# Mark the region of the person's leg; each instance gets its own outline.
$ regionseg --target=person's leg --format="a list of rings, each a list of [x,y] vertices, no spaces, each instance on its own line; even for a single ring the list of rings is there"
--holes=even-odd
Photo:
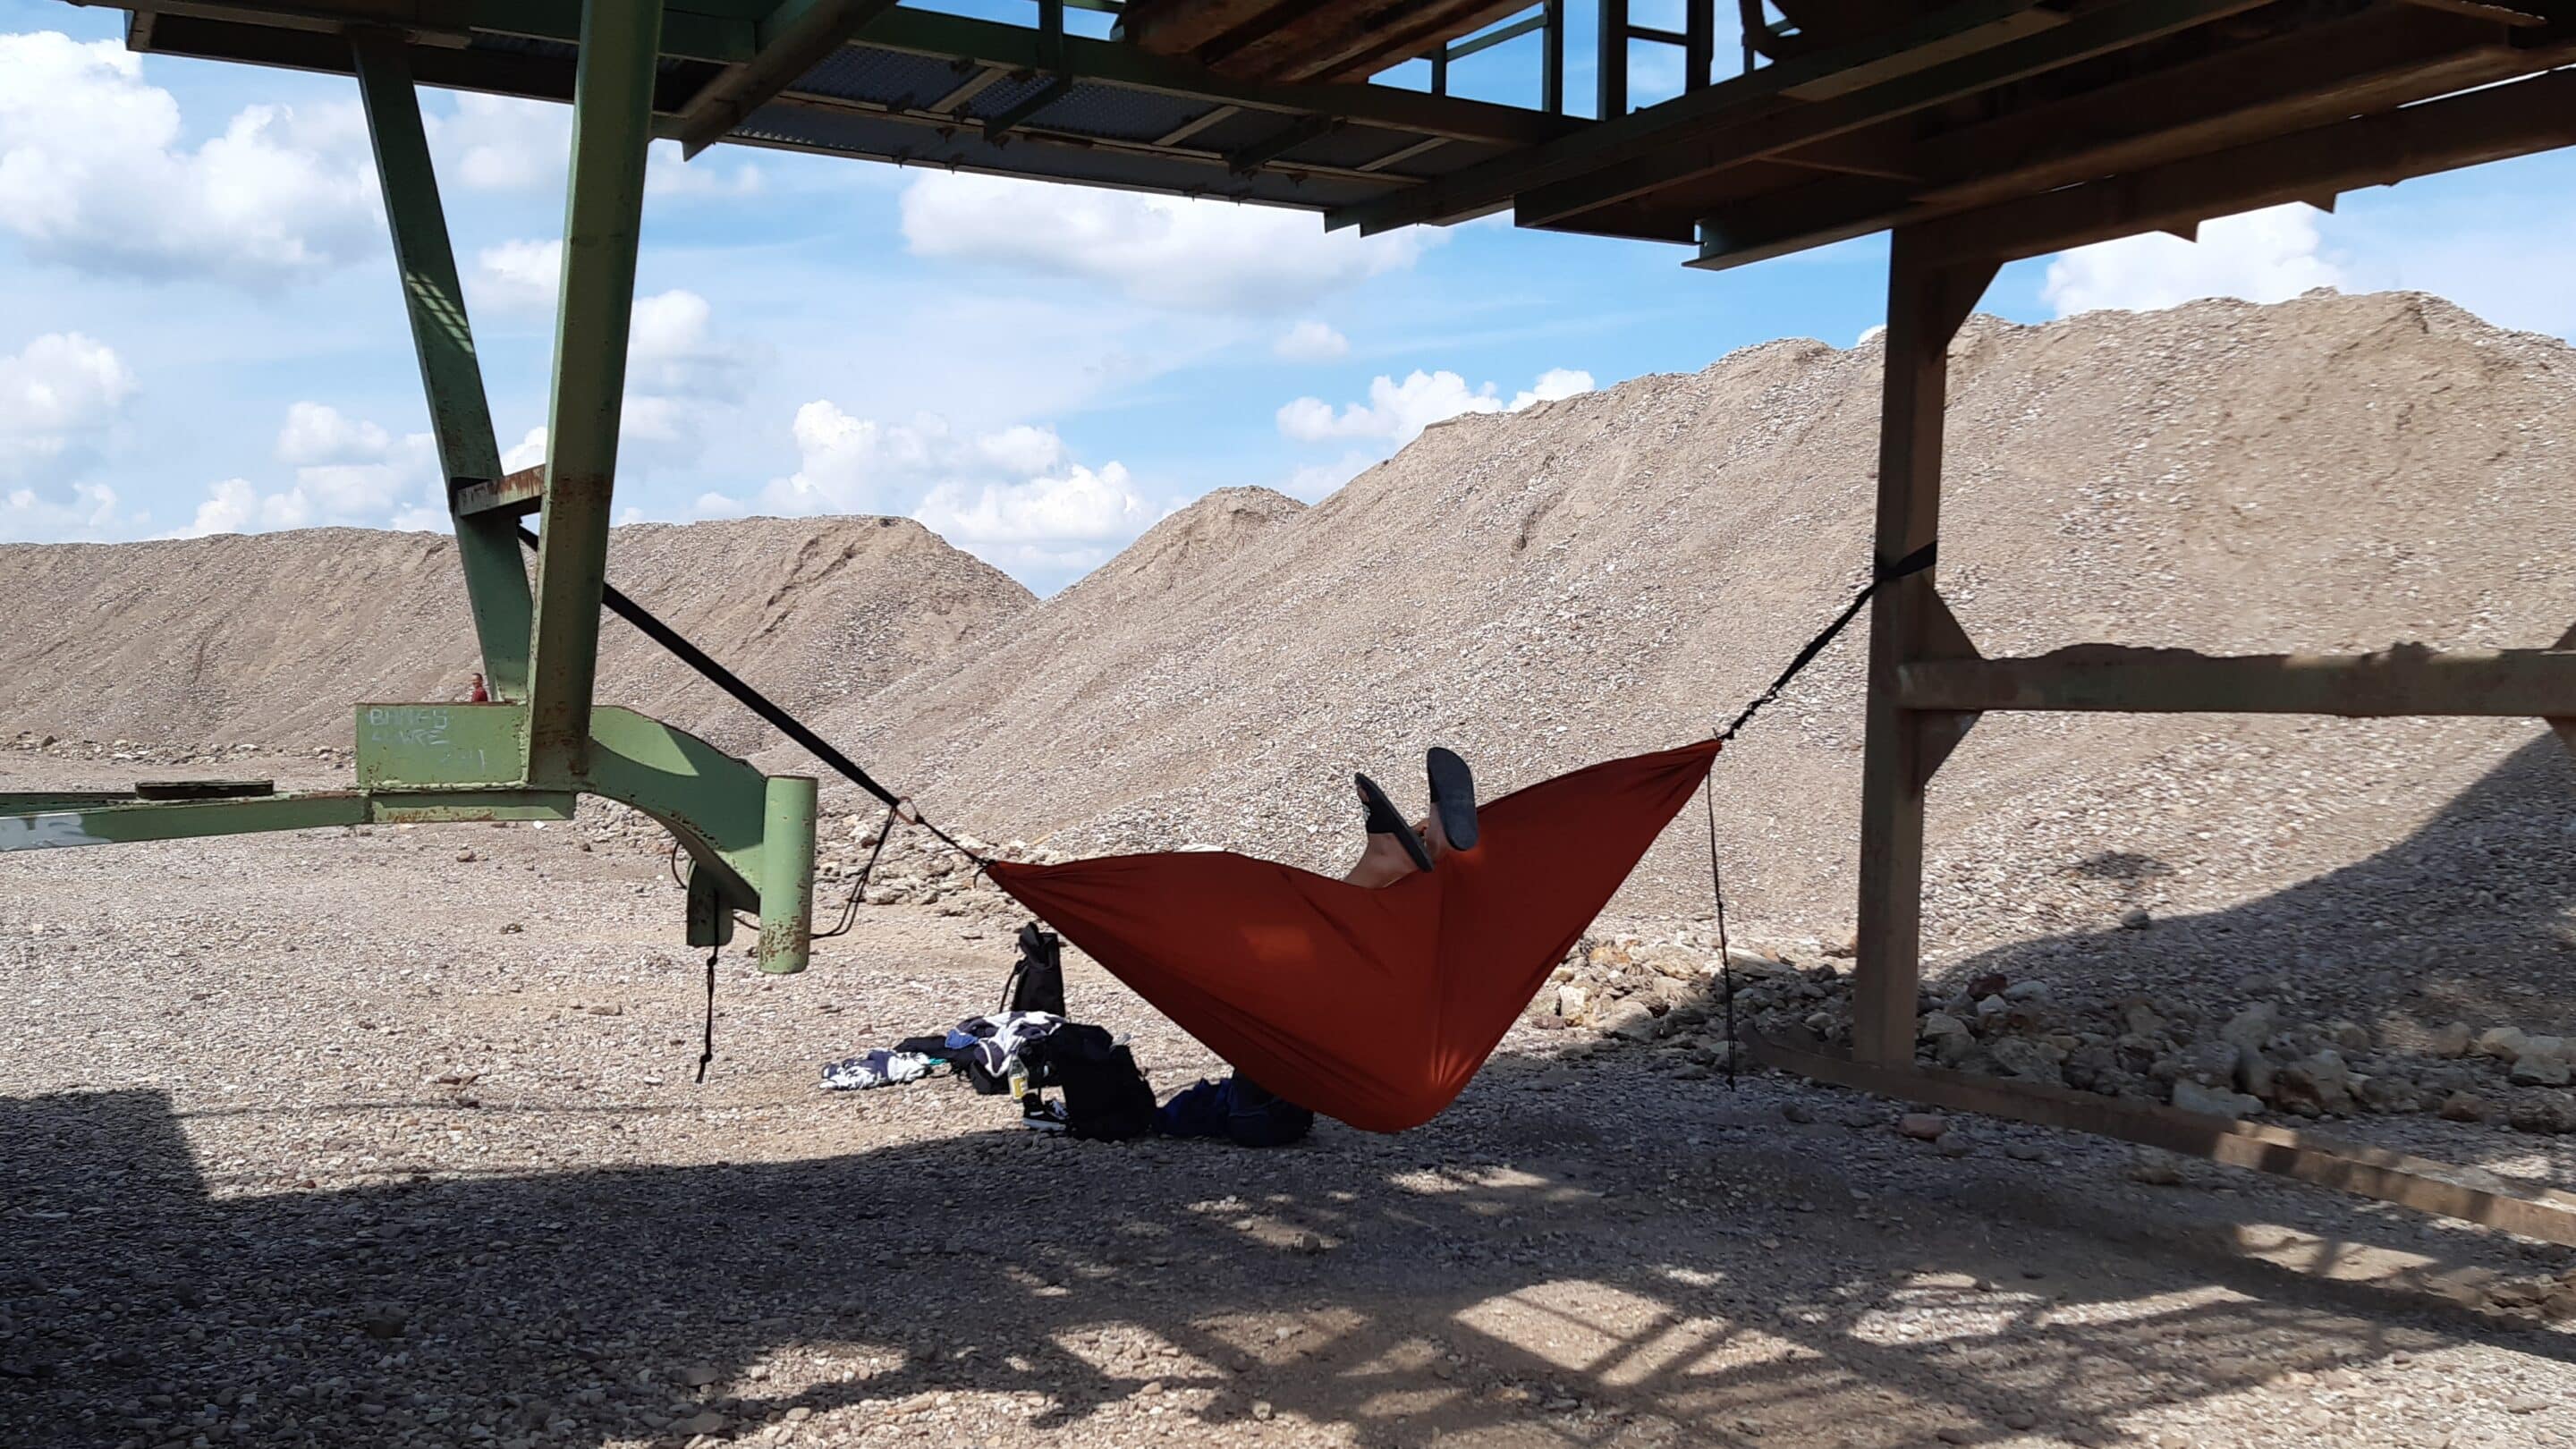
[[[1417,872],[1418,867],[1395,835],[1388,833],[1369,833],[1364,838],[1366,843],[1361,857],[1343,878],[1348,883],[1372,889],[1380,888]]]
[[[1373,889],[1392,884],[1410,873],[1429,870],[1432,863],[1428,849],[1422,842],[1419,827],[1407,827],[1384,794],[1366,775],[1355,775],[1354,788],[1362,806],[1366,843],[1360,860],[1344,878],[1346,882]]]

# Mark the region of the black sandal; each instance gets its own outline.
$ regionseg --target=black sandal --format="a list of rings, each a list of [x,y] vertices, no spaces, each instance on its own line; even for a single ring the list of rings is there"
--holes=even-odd
[[[1427,772],[1432,806],[1451,849],[1462,851],[1474,849],[1478,839],[1477,808],[1472,774],[1464,759],[1449,749],[1436,747],[1427,753]]]
[[[1420,871],[1433,870],[1432,860],[1422,839],[1403,819],[1383,790],[1365,774],[1355,774],[1354,780],[1366,803],[1365,828],[1369,835],[1391,834],[1395,836]]]

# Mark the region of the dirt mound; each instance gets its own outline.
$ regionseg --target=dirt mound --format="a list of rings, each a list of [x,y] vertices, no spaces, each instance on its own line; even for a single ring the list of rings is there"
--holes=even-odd
[[[294,746],[347,745],[353,701],[455,698],[478,661],[452,544],[444,535],[334,529],[117,545],[0,546],[0,577],[8,581],[11,627],[0,635],[0,677],[11,679],[0,727],[88,739]],[[1029,606],[1027,590],[907,519],[839,518],[632,526],[614,531],[610,581],[794,709],[874,689],[953,651],[964,638]],[[604,623],[600,692],[742,750],[773,742],[768,729],[621,622]]]
[[[1656,376],[1516,414],[1457,419],[1309,510],[1219,495],[1166,521],[1126,556],[982,642],[828,718],[952,823],[1074,850],[1218,844],[1338,868],[1357,840],[1349,772],[1363,769],[1415,800],[1425,744],[1461,747],[1493,794],[1610,754],[1703,736],[1763,683],[1858,585],[1868,556],[1881,350],[1788,340],[1744,350],[1693,376]],[[2025,654],[2092,639],[2227,651],[2548,645],[2569,625],[2576,561],[2543,543],[2576,529],[2564,420],[2576,402],[2576,356],[2559,340],[2504,332],[2419,294],[2316,295],[2273,307],[2211,301],[2152,315],[2097,313],[2035,328],[1976,318],[1955,345],[1942,589],[1986,652]],[[2123,912],[2217,907],[2352,863],[2415,830],[2539,731],[2532,722],[1995,717],[1982,724],[1934,787],[1931,916],[1936,949],[2107,924]],[[1758,920],[1825,931],[1847,922],[1856,827],[1862,655],[1858,630],[1813,668],[1720,765],[1721,842],[1741,904]],[[1633,882],[1625,909],[1661,913],[1706,909],[1705,835],[1687,816]],[[2492,841],[2498,855],[2557,848],[2565,811],[2535,811],[2531,838]],[[2563,759],[2533,788],[2564,789]]]

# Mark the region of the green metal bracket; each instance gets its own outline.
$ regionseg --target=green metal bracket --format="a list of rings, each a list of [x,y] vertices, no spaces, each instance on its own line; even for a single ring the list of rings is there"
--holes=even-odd
[[[426,398],[452,505],[490,487],[502,476],[495,434],[414,87],[397,36],[370,32],[352,38],[352,49]],[[498,698],[526,697],[533,604],[512,518],[458,509],[455,524],[459,557],[489,685]]]

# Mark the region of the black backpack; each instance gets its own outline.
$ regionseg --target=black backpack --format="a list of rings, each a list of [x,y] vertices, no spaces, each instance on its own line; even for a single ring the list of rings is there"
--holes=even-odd
[[[1067,1016],[1060,939],[1034,921],[1022,926],[1018,936],[1019,955],[1006,982],[1002,1011],[1042,1012],[1061,1017]]]
[[[1106,1029],[1090,1025],[1067,1024],[1023,1050],[1023,1060],[1032,1067],[1032,1080],[1043,1079],[1061,1090],[1067,1136],[1098,1140],[1126,1140],[1152,1133],[1157,1109],[1154,1094],[1127,1046],[1115,1043]]]

